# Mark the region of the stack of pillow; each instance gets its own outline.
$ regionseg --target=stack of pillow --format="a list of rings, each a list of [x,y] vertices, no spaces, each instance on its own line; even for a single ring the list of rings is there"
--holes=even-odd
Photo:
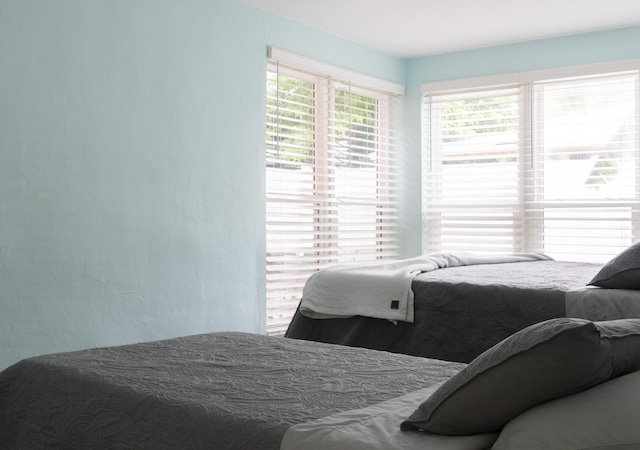
[[[445,435],[472,435],[500,431],[500,435],[492,448],[496,450],[517,449],[593,449],[614,446],[616,450],[640,448],[640,330],[640,319],[627,319],[599,322],[570,318],[558,318],[535,324],[511,336],[482,354],[444,384],[420,405],[414,413],[401,424],[402,430],[416,430]]]

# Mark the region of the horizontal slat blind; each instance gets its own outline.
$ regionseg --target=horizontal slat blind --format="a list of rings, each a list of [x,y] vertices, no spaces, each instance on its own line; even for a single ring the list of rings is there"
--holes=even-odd
[[[426,251],[476,250],[489,253],[506,252],[522,246],[521,188],[519,167],[520,163],[520,124],[519,117],[521,98],[521,86],[509,86],[478,91],[447,93],[435,93],[426,98],[429,105],[425,140],[433,145],[425,152],[423,164],[424,218],[427,232],[425,241]]]
[[[534,82],[533,139],[534,160],[527,173],[530,184],[525,201],[527,215],[539,218],[532,220],[529,229],[532,234],[539,234],[548,253],[564,259],[605,261],[637,238],[638,202],[638,72],[634,71],[576,78]]]
[[[482,86],[456,81],[454,91],[440,85],[437,90],[423,89],[423,183],[424,251],[473,250],[487,252],[542,251],[558,259],[603,262],[640,238],[640,146],[638,134],[640,120],[639,79],[636,61],[631,70],[599,71],[593,67],[564,70],[562,78],[538,71],[509,78],[511,84],[495,85],[482,78]],[[527,81],[514,83],[514,78]]]
[[[276,59],[269,61],[267,75],[267,139],[266,151],[267,239],[267,333],[275,335],[284,333],[301,298],[304,283],[312,273],[322,268],[339,263],[397,258],[398,241],[395,178],[395,137],[393,125],[397,100],[396,95],[314,72],[319,68],[302,64],[298,66],[288,57],[284,63]]]

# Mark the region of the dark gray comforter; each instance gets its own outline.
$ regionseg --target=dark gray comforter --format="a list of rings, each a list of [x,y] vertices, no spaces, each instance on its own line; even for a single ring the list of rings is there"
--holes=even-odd
[[[44,356],[23,360],[0,373],[0,448],[17,450],[50,448],[83,449],[106,448],[135,449],[276,449],[289,426],[343,411],[371,405],[443,381],[458,371],[464,365],[369,350],[241,333],[214,333],[153,342]]]
[[[464,362],[469,362],[478,355],[511,334],[532,324],[552,318],[565,316],[565,293],[569,288],[585,286],[602,266],[598,264],[554,261],[537,261],[463,266],[440,269],[418,275],[412,283],[415,299],[415,323],[399,322],[394,324],[386,320],[363,317],[340,319],[310,319],[297,312],[286,333],[286,337],[384,350],[418,356]]]

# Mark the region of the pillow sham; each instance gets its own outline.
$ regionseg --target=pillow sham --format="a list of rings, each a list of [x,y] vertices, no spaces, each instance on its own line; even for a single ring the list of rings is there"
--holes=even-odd
[[[591,285],[611,289],[625,289],[640,290],[640,241],[629,247],[605,264],[595,276],[587,285]]]
[[[640,428],[637,421],[640,416],[640,370],[601,384],[585,391],[566,397],[548,402],[528,410],[506,424],[492,450],[543,448],[547,450],[577,450],[614,449],[619,450],[640,448]]]
[[[640,319],[625,319],[598,323],[576,318],[559,318],[545,321],[526,328],[505,339],[480,355],[422,403],[410,417],[401,423],[401,430],[425,430],[433,433],[453,435],[467,435],[498,431],[510,420],[524,411],[541,403],[581,391],[625,373],[640,369]]]

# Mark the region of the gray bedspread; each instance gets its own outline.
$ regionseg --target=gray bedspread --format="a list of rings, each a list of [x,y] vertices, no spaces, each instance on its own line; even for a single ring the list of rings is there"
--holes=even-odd
[[[445,380],[458,371],[464,365],[363,349],[240,333],[214,333],[153,342],[44,356],[26,359],[0,372],[0,448],[13,450],[52,448],[79,449],[277,449],[286,430],[292,425],[384,401]]]
[[[598,264],[554,261],[537,261],[496,264],[488,264],[446,268],[418,275],[412,283],[415,299],[415,323],[400,322],[394,323],[385,320],[358,316],[344,319],[310,319],[297,312],[286,333],[286,337],[384,350],[418,356],[463,362],[469,362],[478,355],[511,334],[532,324],[552,318],[565,316],[565,292],[571,288],[586,285],[602,266]]]

